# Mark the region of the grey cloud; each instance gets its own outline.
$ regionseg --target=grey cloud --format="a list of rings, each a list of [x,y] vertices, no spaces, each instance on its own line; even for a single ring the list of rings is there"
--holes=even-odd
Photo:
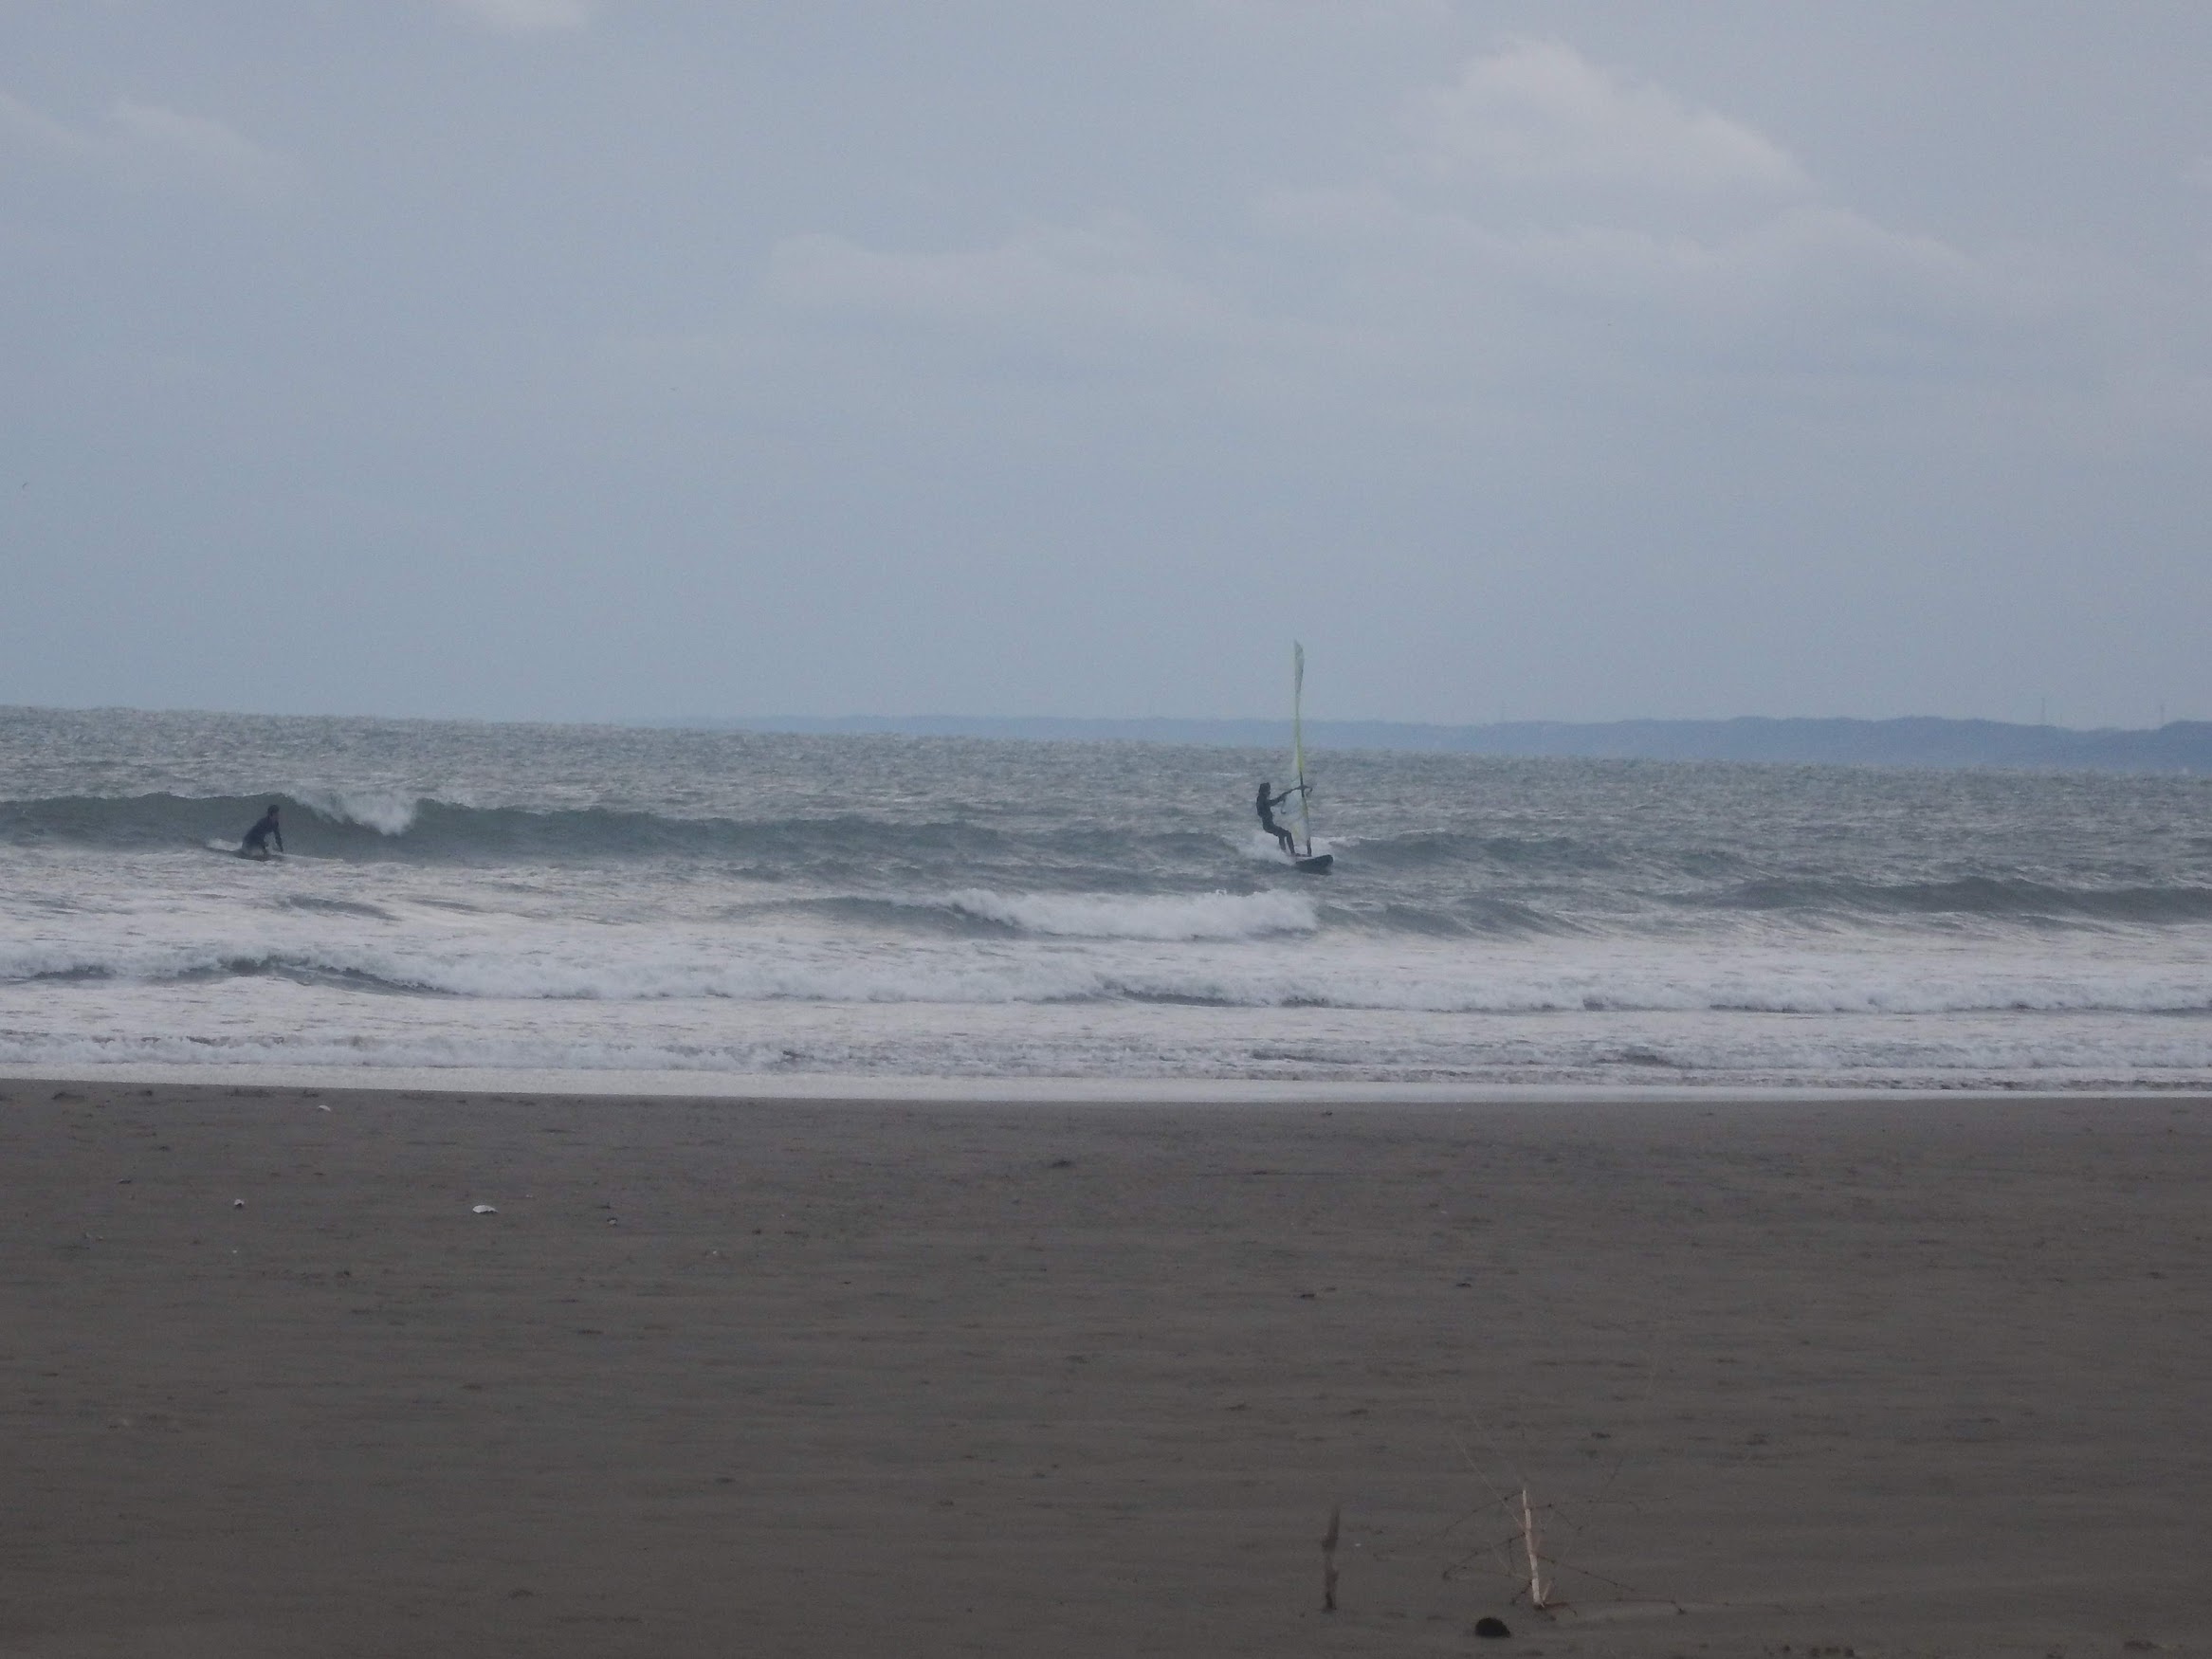
[[[1173,268],[1173,255],[1157,235],[1132,215],[1116,213],[1084,225],[1029,227],[993,246],[944,252],[881,252],[835,236],[813,234],[787,239],[773,250],[764,283],[765,293],[782,303],[1029,334],[1086,336],[1098,331],[1127,337],[1205,334],[1219,326],[1225,311],[1217,299]]]
[[[88,137],[18,99],[0,92],[0,142],[20,160],[24,158],[79,161],[89,157],[95,147]]]
[[[501,31],[520,33],[581,29],[590,22],[594,9],[593,0],[442,0],[447,5],[478,23]]]
[[[1998,0],[1655,8],[1640,0],[1123,0],[1110,8],[862,0],[818,8],[467,0],[273,7],[248,0],[0,7],[1,349],[1,699],[538,715],[771,711],[1236,712],[1275,677],[1282,638],[1325,650],[1337,713],[1420,719],[1748,713],[2027,713],[2044,690],[2072,719],[2207,711],[2212,326],[2203,264],[2211,133],[2212,11],[2152,0],[2130,21]]]
[[[250,140],[222,120],[129,98],[116,100],[98,121],[77,128],[4,94],[0,94],[0,138],[23,157],[126,188],[213,193],[249,201],[273,202],[297,192],[305,181],[304,170],[293,158]]]
[[[2022,331],[2062,321],[2030,283],[1932,235],[1892,229],[1829,200],[1785,149],[1748,125],[1698,107],[1654,83],[1594,65],[1563,42],[1512,44],[1408,100],[1418,165],[1344,186],[1275,188],[1247,208],[1241,239],[1179,244],[1126,213],[1069,226],[1030,226],[994,244],[944,251],[888,251],[821,232],[784,239],[769,258],[761,292],[779,307],[890,329],[947,329],[1072,356],[1182,351],[1181,375],[1205,374],[1227,398],[1358,393],[1370,398],[1417,392],[1428,417],[1494,395],[1515,363],[1555,398],[1571,373],[1728,374],[1892,375],[1916,356],[1919,374],[1971,374]],[[1503,203],[1462,188],[1470,175],[1544,190]],[[875,357],[869,374],[896,372],[896,358]],[[1455,377],[1459,393],[1438,404],[1434,393]]]
[[[1671,193],[1803,192],[1810,184],[1797,161],[1781,146],[1752,128],[1685,101],[1663,86],[1595,64],[1562,40],[1524,40],[1469,63],[1455,82],[1414,96],[1402,119],[1421,163],[1441,175],[1466,174],[1514,184],[1555,186],[1621,185]]]

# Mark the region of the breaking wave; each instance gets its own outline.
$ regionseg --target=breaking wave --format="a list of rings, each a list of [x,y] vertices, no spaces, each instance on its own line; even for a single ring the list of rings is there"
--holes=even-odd
[[[1744,855],[1683,844],[1629,851],[1600,837],[1453,837],[1427,831],[1341,840],[1340,873],[1319,888],[1205,892],[1205,886],[1267,882],[1252,866],[1279,864],[1262,839],[1169,828],[1111,836],[1092,828],[842,812],[748,819],[611,809],[479,806],[384,791],[300,788],[267,795],[67,796],[0,802],[0,846],[135,852],[231,848],[270,800],[281,804],[291,856],[358,864],[612,866],[655,859],[713,864],[739,879],[800,880],[851,896],[828,902],[906,907],[905,928],[943,921],[1035,936],[1197,941],[1309,932],[1343,920],[1383,933],[1505,939],[1608,929],[1637,918],[1766,916],[1784,925],[1898,926],[1972,918],[1994,923],[2164,927],[2212,921],[2212,885],[2185,880],[2148,881],[2115,865],[2111,879],[2067,884],[2004,869],[1937,879],[1873,879],[1811,870],[1744,880]],[[1129,892],[1098,892],[1109,882],[1126,882]]]
[[[555,810],[470,806],[428,796],[410,799],[374,793],[302,790],[252,795],[194,797],[171,794],[0,801],[0,840],[19,846],[58,845],[130,850],[233,846],[268,804],[279,804],[291,854],[341,860],[484,863],[515,859],[561,862],[664,856],[747,859],[986,855],[1006,846],[1004,833],[978,824],[877,819],[853,813],[752,821],[595,808]]]

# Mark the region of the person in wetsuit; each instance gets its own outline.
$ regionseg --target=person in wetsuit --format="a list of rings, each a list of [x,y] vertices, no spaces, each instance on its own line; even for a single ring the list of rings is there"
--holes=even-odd
[[[1263,779],[1259,784],[1255,808],[1263,829],[1276,838],[1286,855],[1294,858],[1297,854],[1295,839],[1291,831],[1276,823],[1273,814],[1274,809],[1282,805],[1299,792],[1295,787],[1276,794],[1271,794],[1271,781]]]
[[[273,839],[277,852],[284,851],[279,820],[279,806],[273,802],[263,816],[247,831],[240,848],[240,856],[251,856],[265,859],[269,856],[268,842]]]

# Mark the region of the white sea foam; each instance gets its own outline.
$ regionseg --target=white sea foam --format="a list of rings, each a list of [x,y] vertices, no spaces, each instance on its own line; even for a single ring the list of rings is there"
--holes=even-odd
[[[2060,934],[2026,949],[1975,939],[1902,939],[1814,948],[1737,943],[1722,954],[1707,939],[1407,939],[1321,928],[1310,897],[1281,893],[1125,900],[1080,895],[960,895],[959,909],[1013,928],[1013,937],[941,938],[782,923],[772,916],[744,926],[667,914],[591,916],[575,889],[524,888],[499,913],[432,904],[419,877],[411,902],[345,872],[217,866],[217,891],[129,902],[114,893],[58,916],[17,911],[0,939],[0,982],[106,979],[154,985],[223,975],[256,975],[471,999],[983,1005],[1132,1001],[1461,1015],[1676,1012],[1856,1016],[1991,1012],[2212,1014],[2212,938],[2168,929],[2159,958],[2111,951],[2099,939]],[[242,907],[233,892],[276,887]],[[316,897],[343,884],[349,898]]]

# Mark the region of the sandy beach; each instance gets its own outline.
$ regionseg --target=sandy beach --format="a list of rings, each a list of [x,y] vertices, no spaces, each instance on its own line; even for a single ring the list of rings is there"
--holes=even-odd
[[[664,1655],[2066,1654],[2212,1651],[2212,1101],[2178,1097],[1229,1105],[631,1100],[0,1081],[0,1655]],[[1529,1607],[1508,1510],[1528,1490],[1560,1608]],[[1324,1613],[1322,1531],[1341,1504],[1338,1611]]]

